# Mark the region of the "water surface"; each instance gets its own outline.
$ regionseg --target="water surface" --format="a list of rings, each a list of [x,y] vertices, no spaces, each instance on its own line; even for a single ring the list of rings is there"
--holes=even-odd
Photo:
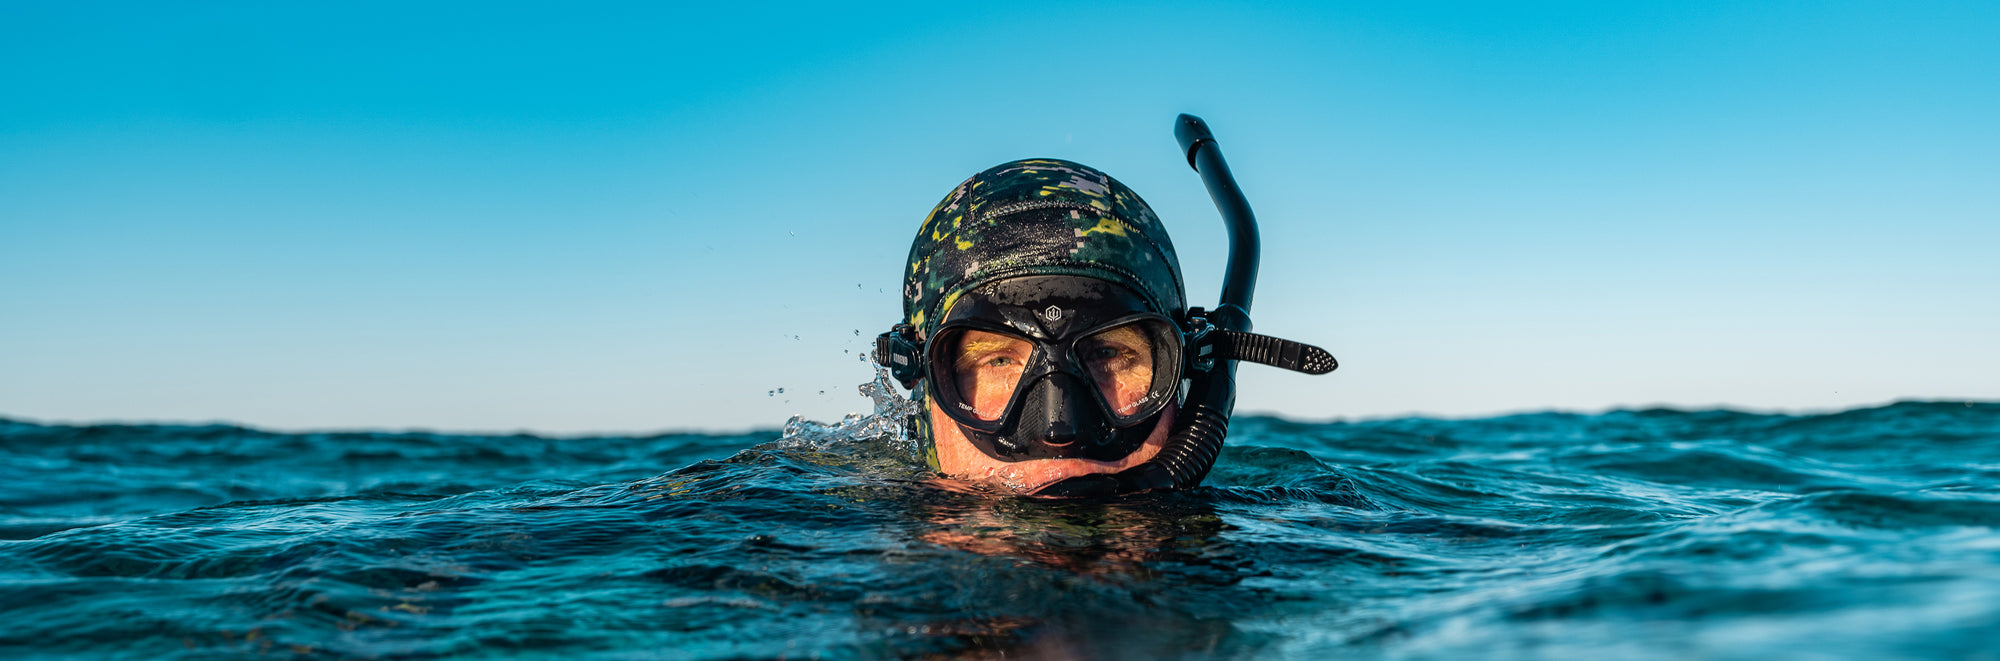
[[[382,433],[276,433],[230,426],[67,426],[0,422],[0,654],[13,658],[302,658],[561,657],[709,659],[762,658],[1996,658],[2000,640],[2000,403],[1911,402],[1823,415],[1661,410],[1321,423],[1240,418],[1208,483],[1190,492],[1093,502],[1048,502],[938,487],[883,420],[860,416],[838,424],[793,423],[784,432],[568,438]]]

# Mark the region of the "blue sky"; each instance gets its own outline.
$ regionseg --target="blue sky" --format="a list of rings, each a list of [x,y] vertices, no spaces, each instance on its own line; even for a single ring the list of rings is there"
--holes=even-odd
[[[201,3],[9,3],[0,7],[0,415],[40,420],[228,421],[280,428],[415,428],[560,432],[772,428],[794,413],[825,421],[867,406],[853,389],[870,375],[855,354],[897,318],[900,264],[922,215],[960,179],[1001,161],[1044,155],[1106,169],[1145,196],[1172,229],[1196,303],[1214,300],[1224,254],[1220,221],[1169,133],[1177,112],[1207,118],[1261,219],[1266,246],[1255,315],[1259,330],[1327,346],[1344,366],[1325,378],[1247,368],[1238,409],[1312,420],[1660,405],[1820,411],[1911,398],[2000,399],[2000,75],[2000,5],[1981,3],[1382,3],[1004,5],[600,5]]]

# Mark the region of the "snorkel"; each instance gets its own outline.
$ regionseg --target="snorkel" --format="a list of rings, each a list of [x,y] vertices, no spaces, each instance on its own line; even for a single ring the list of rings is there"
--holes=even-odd
[[[1201,483],[1219,455],[1235,400],[1235,361],[1246,360],[1319,375],[1335,369],[1334,358],[1316,347],[1251,333],[1248,313],[1259,258],[1255,220],[1202,120],[1182,114],[1175,130],[1190,164],[1201,175],[1229,227],[1231,250],[1221,299],[1213,311],[1187,305],[1176,253],[1161,221],[1135,192],[1100,171],[1067,160],[1033,159],[1005,163],[968,178],[931,211],[913,243],[903,285],[904,321],[878,337],[874,358],[931,411],[912,420],[931,467],[956,475],[989,460],[1006,464],[1066,457],[1105,461],[1130,456],[1144,436],[1151,455],[1133,457],[1120,472],[1074,475],[1032,488],[1031,496],[1076,497],[1189,488]],[[951,456],[939,455],[940,438],[950,439]]]
[[[1148,491],[1188,489],[1201,483],[1219,456],[1234,406],[1236,361],[1247,360],[1311,374],[1325,374],[1337,368],[1337,360],[1318,347],[1251,333],[1252,323],[1249,315],[1259,263],[1260,243],[1254,214],[1225,162],[1214,136],[1202,119],[1183,113],[1176,120],[1174,133],[1190,165],[1201,177],[1227,228],[1230,250],[1218,304],[1213,310],[1188,309],[1185,321],[1199,336],[1188,352],[1191,357],[1186,374],[1188,389],[1165,447],[1153,459],[1118,473],[1079,476],[1052,483],[1036,491],[1034,495],[1054,497],[1091,497]]]

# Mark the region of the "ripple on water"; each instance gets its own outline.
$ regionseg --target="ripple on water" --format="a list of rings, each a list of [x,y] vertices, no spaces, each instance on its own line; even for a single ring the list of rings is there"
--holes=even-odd
[[[1815,416],[1667,410],[1318,423],[1244,417],[1203,489],[1096,501],[1042,501],[942,485],[919,465],[901,420],[913,410],[881,381],[870,392],[880,411],[827,424],[795,419],[780,433],[564,438],[365,433],[282,434],[227,426],[56,426],[0,421],[0,531],[0,647],[45,655],[203,658],[222,656],[367,657],[573,655],[694,658],[1273,658],[1822,657],[1969,658],[1992,649],[2000,605],[2000,405],[1916,402]]]

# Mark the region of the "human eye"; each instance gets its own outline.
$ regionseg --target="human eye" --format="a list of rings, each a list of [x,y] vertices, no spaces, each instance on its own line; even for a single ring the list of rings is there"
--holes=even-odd
[[[958,355],[955,361],[958,369],[966,371],[1009,370],[1020,370],[1025,364],[1031,349],[1024,340],[991,333],[972,331],[958,339]]]
[[[1150,338],[1132,324],[1115,328],[1092,335],[1077,345],[1077,358],[1096,369],[1112,372],[1121,372],[1151,364],[1152,358],[1152,348]]]
[[[1129,359],[1136,354],[1131,349],[1114,343],[1104,342],[1096,342],[1083,348],[1082,357],[1085,361],[1100,363],[1107,363],[1124,359]]]

